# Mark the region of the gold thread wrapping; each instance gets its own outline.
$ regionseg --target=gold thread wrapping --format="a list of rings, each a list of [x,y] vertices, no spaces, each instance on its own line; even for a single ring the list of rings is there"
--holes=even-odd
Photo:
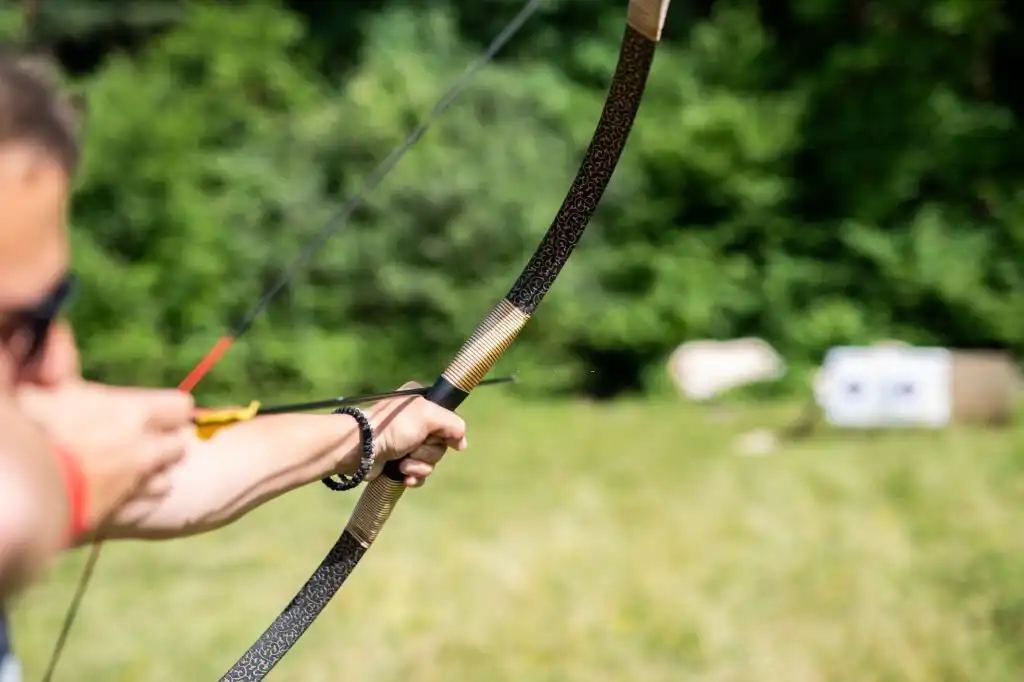
[[[627,15],[627,23],[635,30],[643,36],[654,42],[660,41],[670,0],[630,0]]]
[[[522,312],[506,299],[502,299],[488,315],[464,344],[443,374],[444,378],[453,385],[468,393],[474,389],[508,348],[529,320],[529,316]],[[367,549],[372,544],[405,490],[404,482],[395,482],[383,474],[369,483],[356,505],[346,530]]]
[[[396,482],[384,475],[380,475],[368,484],[356,505],[346,529],[364,548],[369,548],[386,522],[405,490],[404,481]]]
[[[448,382],[467,393],[471,392],[486,375],[509,347],[531,318],[506,299],[502,299],[488,315],[463,345],[442,375]]]

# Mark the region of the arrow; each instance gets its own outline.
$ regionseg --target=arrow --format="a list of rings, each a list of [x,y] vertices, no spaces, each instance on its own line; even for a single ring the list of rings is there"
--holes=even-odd
[[[197,434],[202,439],[208,439],[219,430],[228,426],[260,416],[308,411],[378,401],[407,396],[423,396],[429,391],[429,387],[421,387],[352,396],[341,396],[322,400],[265,407],[261,407],[259,401],[254,401],[244,407],[210,408],[197,408],[193,421],[197,427]],[[515,382],[515,378],[510,376],[482,380],[479,385],[491,385]]]

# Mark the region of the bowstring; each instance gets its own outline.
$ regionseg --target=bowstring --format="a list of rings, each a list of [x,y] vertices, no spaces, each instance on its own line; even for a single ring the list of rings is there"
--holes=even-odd
[[[197,365],[182,384],[190,383],[189,390],[205,376],[234,340],[246,333],[271,301],[301,269],[306,267],[327,240],[345,226],[353,213],[407,152],[421,139],[435,121],[455,100],[480,70],[487,65],[540,7],[544,0],[528,0],[516,15],[510,20],[479,57],[470,64],[437,101],[432,109],[403,141],[375,169],[360,189],[347,200],[337,214],[327,220],[319,233],[309,241],[296,259],[282,273],[274,285],[264,292],[248,312],[232,330],[222,351],[215,354],[216,347]],[[65,617],[42,682],[51,682],[99,558],[103,544],[102,533],[97,533]]]

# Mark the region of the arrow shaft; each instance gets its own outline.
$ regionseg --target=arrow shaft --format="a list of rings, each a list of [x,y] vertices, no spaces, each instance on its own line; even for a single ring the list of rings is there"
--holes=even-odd
[[[421,388],[404,389],[386,392],[366,394],[353,396],[343,396],[322,400],[266,407],[262,407],[256,412],[257,416],[275,414],[299,412],[372,402],[407,396],[422,396],[428,393],[430,387],[419,387]],[[514,377],[501,377],[482,380],[479,386],[514,382]]]

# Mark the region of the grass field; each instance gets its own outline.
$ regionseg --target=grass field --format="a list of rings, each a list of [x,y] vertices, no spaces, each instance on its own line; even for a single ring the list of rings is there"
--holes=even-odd
[[[1024,674],[1024,430],[1009,432],[973,430],[857,436],[828,431],[764,457],[737,456],[732,446],[736,433],[753,426],[782,424],[794,408],[741,408],[730,422],[670,401],[531,405],[480,396],[462,410],[470,425],[470,451],[451,455],[429,486],[406,496],[384,533],[334,602],[272,675],[274,680],[372,682],[1019,682]],[[288,601],[344,525],[354,498],[315,485],[265,507],[228,530],[166,544],[126,543],[107,547],[59,670],[59,680],[216,680]],[[46,586],[29,595],[15,613],[17,643],[30,681],[39,679],[83,560],[83,551],[61,563]]]

